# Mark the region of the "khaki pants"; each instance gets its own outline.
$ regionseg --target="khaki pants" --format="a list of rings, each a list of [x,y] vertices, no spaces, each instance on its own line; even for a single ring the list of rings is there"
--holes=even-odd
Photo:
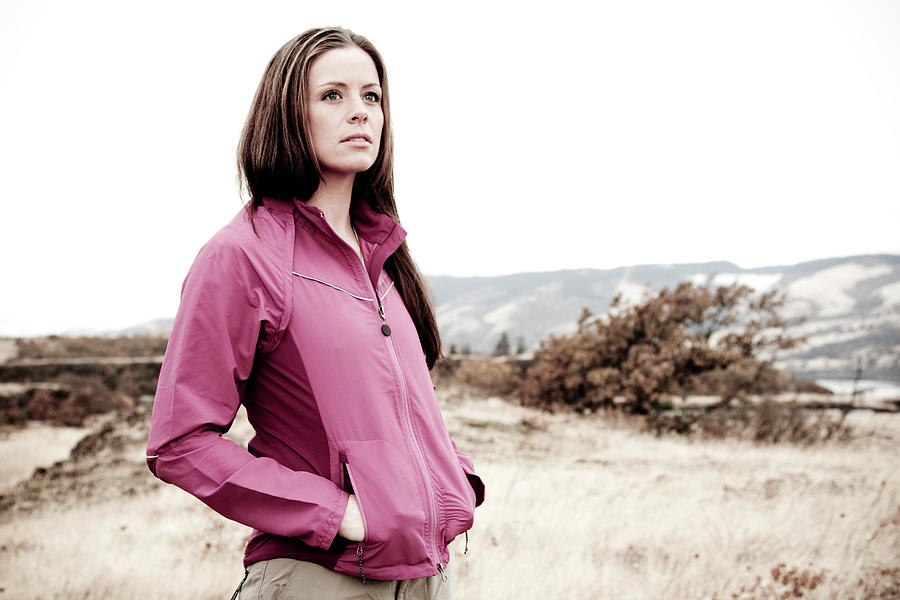
[[[418,579],[398,581],[367,580],[365,586],[358,578],[332,571],[313,563],[287,558],[276,558],[251,564],[245,579],[235,594],[238,600],[452,600],[452,575],[448,572],[448,581],[444,583],[439,575]]]

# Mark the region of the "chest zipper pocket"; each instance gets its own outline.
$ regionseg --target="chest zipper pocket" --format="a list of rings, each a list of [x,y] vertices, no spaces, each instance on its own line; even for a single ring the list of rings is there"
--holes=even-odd
[[[360,512],[363,524],[364,532],[363,540],[358,542],[356,550],[357,560],[359,566],[360,578],[363,585],[367,585],[367,580],[364,572],[363,563],[363,556],[364,548],[369,532],[362,500],[359,494],[346,453],[340,451],[339,456],[343,471],[345,482],[348,482],[350,490],[346,490],[354,495]]]

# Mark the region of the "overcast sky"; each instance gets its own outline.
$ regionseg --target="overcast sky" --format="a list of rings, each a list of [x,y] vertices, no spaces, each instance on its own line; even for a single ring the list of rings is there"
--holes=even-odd
[[[350,2],[50,2],[5,0],[0,6],[0,166],[4,193],[0,225],[0,336],[122,327],[176,313],[181,281],[200,246],[240,209],[234,163],[236,143],[254,90],[269,58],[287,39],[312,26],[340,24],[368,36],[387,62],[395,127],[397,202],[414,256],[426,274],[481,275],[556,269],[727,260],[746,268],[853,254],[900,252],[900,1],[842,1],[476,2],[432,3]]]

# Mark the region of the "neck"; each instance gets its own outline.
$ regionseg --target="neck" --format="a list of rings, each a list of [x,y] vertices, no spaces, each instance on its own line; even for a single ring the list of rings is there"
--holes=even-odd
[[[362,255],[357,236],[352,226],[349,212],[352,199],[352,191],[355,174],[338,176],[323,176],[316,191],[306,203],[318,208],[324,213],[325,219],[334,232],[348,244],[362,260]]]
[[[355,174],[340,176],[323,176],[316,191],[307,202],[307,204],[319,208],[324,214],[326,220],[333,230],[345,239],[353,236],[349,214],[354,178]]]

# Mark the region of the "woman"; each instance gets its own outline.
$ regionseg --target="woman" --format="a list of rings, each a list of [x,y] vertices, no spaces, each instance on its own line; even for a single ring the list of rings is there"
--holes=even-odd
[[[449,597],[447,544],[472,526],[474,508],[483,501],[484,487],[468,457],[457,450],[442,421],[428,372],[440,355],[440,342],[432,307],[398,225],[393,194],[392,143],[387,81],[381,57],[368,40],[342,28],[309,30],[285,44],[270,61],[256,93],[239,145],[239,167],[252,201],[202,248],[187,276],[159,380],[148,442],[147,463],[155,475],[188,491],[220,513],[253,528],[244,557],[246,571],[240,598]],[[256,433],[247,450],[223,438],[242,402]]]

